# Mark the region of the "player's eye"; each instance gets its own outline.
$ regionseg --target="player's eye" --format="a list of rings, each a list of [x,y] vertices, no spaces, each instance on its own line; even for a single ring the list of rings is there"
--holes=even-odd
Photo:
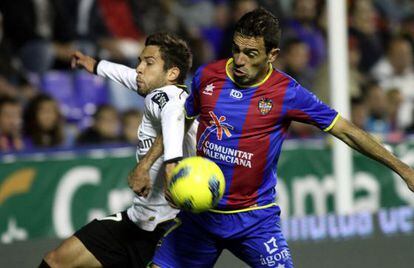
[[[255,58],[257,55],[257,53],[253,52],[249,52],[245,54],[250,58]]]
[[[240,53],[240,49],[237,47],[233,45],[232,48],[232,52],[235,53]]]

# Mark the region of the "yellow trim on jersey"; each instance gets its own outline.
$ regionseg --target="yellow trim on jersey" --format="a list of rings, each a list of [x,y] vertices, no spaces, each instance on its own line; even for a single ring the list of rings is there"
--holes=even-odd
[[[174,220],[175,224],[166,231],[163,237],[165,237],[170,233],[179,227],[182,223],[180,219],[179,218],[175,218]]]
[[[337,121],[340,117],[339,113],[338,113],[332,122],[328,127],[323,130],[323,131],[327,132],[331,130],[333,128]]]
[[[272,73],[273,71],[273,67],[270,62],[269,64],[269,69],[268,73],[264,79],[260,82],[257,83],[250,86],[242,86],[238,84],[235,81],[228,69],[229,65],[233,62],[233,58],[231,58],[227,61],[226,66],[226,72],[227,76],[231,79],[232,82],[241,87],[256,87],[261,85],[266,82]]]
[[[184,106],[185,118],[188,119],[194,119],[198,117],[200,115],[196,115],[192,117],[191,117],[187,115],[187,112]]]
[[[227,211],[221,210],[210,209],[209,212],[221,213],[222,214],[230,214],[243,212],[267,208],[278,205],[276,203],[272,203],[267,205],[261,206],[254,206],[242,209],[236,210],[231,210]]]

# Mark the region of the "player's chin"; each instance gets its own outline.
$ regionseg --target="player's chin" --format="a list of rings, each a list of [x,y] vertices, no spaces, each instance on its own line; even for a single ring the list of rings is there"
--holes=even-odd
[[[144,97],[148,94],[148,90],[146,88],[142,87],[138,87],[137,92],[140,96]]]
[[[249,77],[245,76],[238,76],[240,77],[235,76],[234,78],[237,84],[242,85],[249,85],[251,83],[251,79]]]

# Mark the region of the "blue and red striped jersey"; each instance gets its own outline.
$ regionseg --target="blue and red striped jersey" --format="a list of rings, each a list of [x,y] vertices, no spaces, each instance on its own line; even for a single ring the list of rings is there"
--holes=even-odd
[[[226,181],[226,186],[224,195],[216,209],[223,210],[234,210],[271,204],[275,201],[276,194],[275,187],[277,182],[276,169],[282,145],[291,121],[298,121],[315,125],[324,130],[330,129],[339,113],[322,102],[313,94],[304,88],[291,77],[276,69],[271,68],[263,82],[248,88],[243,88],[237,85],[226,72],[226,65],[230,64],[232,59],[219,61],[200,67],[193,78],[191,93],[185,104],[186,113],[188,117],[194,117],[199,115],[199,125],[197,133],[197,154],[210,159],[217,163],[222,170]]]

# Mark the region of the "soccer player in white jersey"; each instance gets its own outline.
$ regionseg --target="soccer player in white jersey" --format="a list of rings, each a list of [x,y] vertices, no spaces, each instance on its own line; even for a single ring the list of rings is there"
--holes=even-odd
[[[40,267],[146,267],[153,255],[157,242],[166,231],[174,225],[173,219],[179,211],[169,206],[164,196],[164,185],[165,172],[170,170],[183,156],[189,156],[195,154],[195,124],[185,135],[184,130],[185,117],[183,105],[188,95],[184,88],[183,83],[192,61],[192,55],[185,41],[169,33],[159,33],[148,36],[145,47],[139,58],[139,62],[135,70],[121,65],[102,60],[98,62],[94,59],[79,52],[74,53],[72,61],[72,68],[83,68],[87,71],[116,81],[135,91],[145,98],[145,108],[142,122],[138,130],[137,165],[131,172],[128,179],[128,184],[136,194],[131,207],[125,211],[100,219],[96,219],[79,230],[72,236],[67,239],[56,249],[48,253],[42,262]],[[164,156],[156,159],[160,152],[149,149],[154,142],[162,143],[164,147]]]

